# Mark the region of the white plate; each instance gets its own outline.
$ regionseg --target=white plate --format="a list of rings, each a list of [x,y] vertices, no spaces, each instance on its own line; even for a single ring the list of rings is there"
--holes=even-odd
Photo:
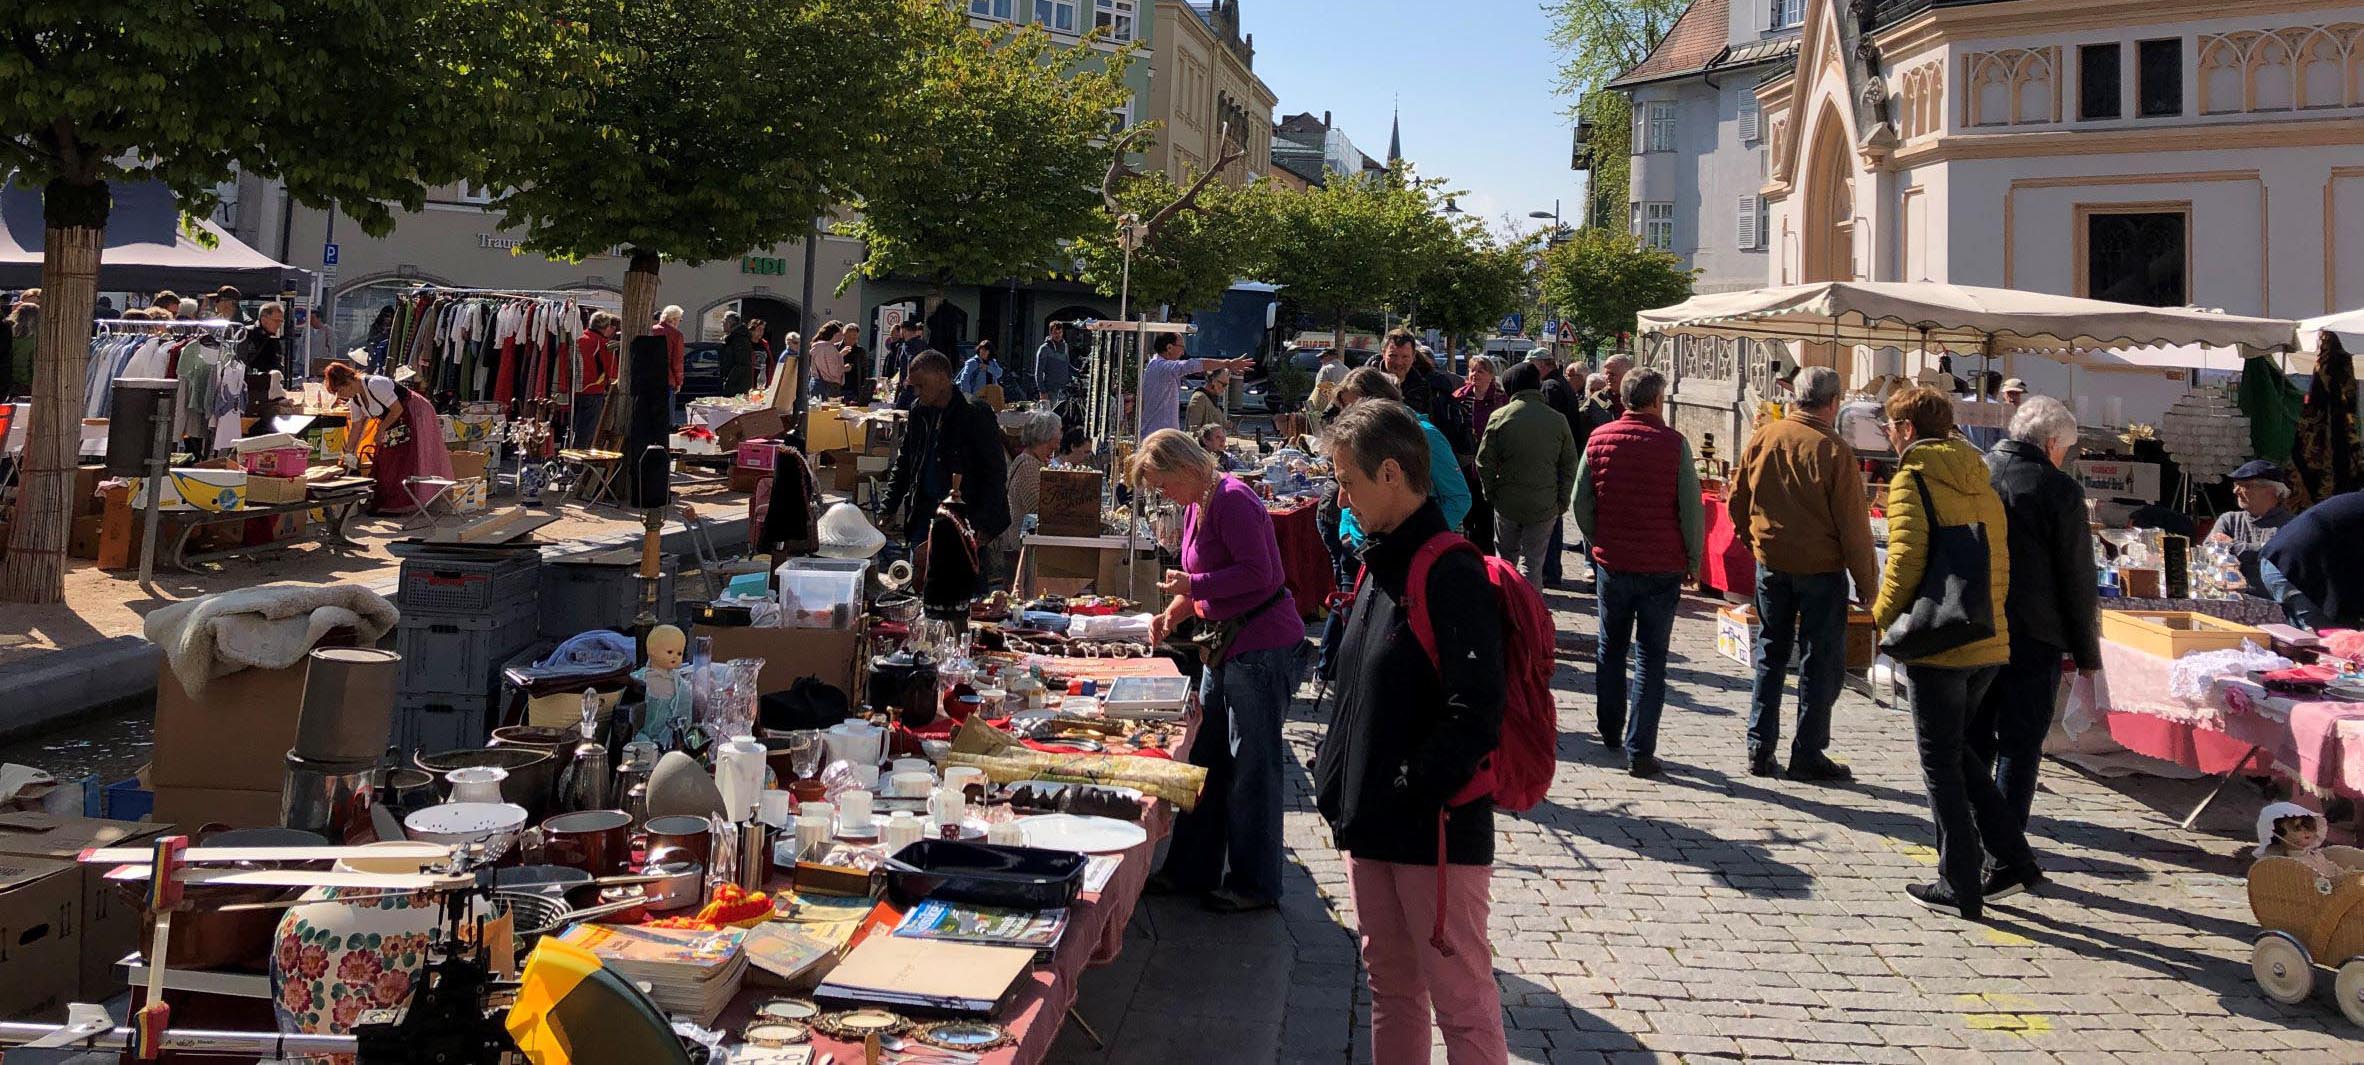
[[[1085,854],[1112,853],[1127,850],[1147,841],[1147,830],[1140,824],[1105,817],[1064,814],[1050,814],[1021,819],[1016,822],[1024,833],[1028,846]]]

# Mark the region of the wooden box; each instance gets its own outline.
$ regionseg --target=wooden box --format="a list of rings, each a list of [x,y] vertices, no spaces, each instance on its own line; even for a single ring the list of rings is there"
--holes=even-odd
[[[1877,658],[1879,631],[1870,612],[1850,605],[1847,618],[1845,667],[1848,671],[1857,672],[1870,669]]]
[[[1101,507],[1105,475],[1095,470],[1043,469],[1041,473],[1040,492],[1038,500],[1039,534],[1054,536],[1098,536],[1101,532]]]
[[[2246,641],[2263,649],[2271,646],[2271,639],[2263,630],[2197,613],[2176,611],[2125,611],[2104,609],[2101,614],[2101,638],[2159,657],[2178,658],[2191,653],[2239,648]]]
[[[96,515],[72,517],[68,545],[68,556],[73,559],[96,560],[100,554],[103,517]]]
[[[250,505],[262,505],[301,502],[306,498],[307,483],[304,477],[287,477],[251,475],[247,478],[246,499]]]

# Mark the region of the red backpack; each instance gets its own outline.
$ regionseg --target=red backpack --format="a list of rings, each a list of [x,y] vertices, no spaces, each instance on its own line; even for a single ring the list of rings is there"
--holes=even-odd
[[[1433,665],[1442,670],[1435,635],[1425,602],[1430,570],[1448,551],[1466,550],[1479,555],[1496,594],[1503,621],[1504,711],[1497,748],[1482,762],[1475,776],[1449,799],[1437,825],[1437,911],[1430,943],[1449,957],[1454,953],[1443,941],[1446,825],[1450,808],[1490,796],[1496,806],[1518,813],[1530,810],[1544,799],[1556,767],[1559,729],[1549,681],[1555,668],[1555,625],[1541,597],[1508,560],[1485,554],[1458,533],[1446,532],[1434,536],[1414,553],[1402,602],[1413,633]]]

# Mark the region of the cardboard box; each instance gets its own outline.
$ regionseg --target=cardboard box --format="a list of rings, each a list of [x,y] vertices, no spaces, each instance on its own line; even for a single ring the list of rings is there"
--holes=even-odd
[[[306,498],[307,481],[302,476],[290,477],[250,475],[247,479],[247,502],[251,505],[264,505],[300,502]]]
[[[27,1021],[62,1020],[67,1005],[78,995],[80,885],[74,864],[46,859],[0,854],[0,943],[7,947],[0,951],[0,1018]]]
[[[717,448],[721,450],[736,450],[741,443],[747,440],[781,436],[786,424],[781,413],[768,407],[741,413],[714,427]]]
[[[98,514],[72,517],[69,536],[68,549],[69,558],[95,560],[99,557],[104,518]]]
[[[83,1001],[103,1001],[125,988],[117,962],[138,947],[144,920],[136,899],[124,888],[105,880],[102,866],[80,866],[79,977],[77,997]],[[0,855],[49,859],[70,864],[85,847],[142,846],[171,829],[169,824],[128,822],[17,812],[0,815]]]
[[[1746,667],[1753,666],[1753,644],[1756,633],[1756,616],[1751,606],[1733,606],[1719,609],[1717,613],[1715,643],[1717,653]]]
[[[490,460],[490,454],[484,451],[462,450],[455,449],[449,452],[454,479],[462,479],[484,476]]]
[[[103,466],[77,466],[76,471],[70,513],[76,517],[102,514],[104,501],[99,491],[99,483],[107,477]]]
[[[303,663],[277,670],[247,670],[214,679],[196,696],[191,696],[168,663],[159,662],[153,760],[149,780],[159,791],[168,786],[279,792],[284,780],[285,754],[293,747],[307,666]],[[213,818],[200,818],[185,823],[200,824]]]
[[[770,470],[734,465],[728,476],[728,490],[737,493],[753,493],[773,475]]]
[[[154,804],[152,815],[159,820],[188,825],[218,824],[231,828],[277,827],[281,825],[281,792],[276,789],[268,791],[157,785],[153,790]]]
[[[242,509],[246,500],[248,474],[243,470],[226,470],[211,468],[176,468],[169,470],[159,497],[159,509],[167,511],[196,511],[221,512]],[[145,509],[144,478],[134,478],[129,481],[133,487],[132,506]]]
[[[1135,554],[1129,568],[1126,555],[1121,543],[1112,547],[1089,547],[1031,544],[1026,547],[1034,585],[1030,586],[1030,593],[1068,584],[1054,582],[1088,581],[1099,594],[1120,596],[1143,601],[1157,599],[1156,584],[1164,574],[1154,553],[1146,551]]]
[[[847,692],[850,699],[859,704],[862,695],[859,684],[866,672],[858,661],[861,633],[852,630],[696,626],[692,635],[711,637],[713,661],[755,657],[764,660],[758,687],[759,694],[768,694],[788,690],[799,678],[810,675]]]
[[[135,565],[139,531],[130,503],[131,490],[128,485],[118,485],[104,490],[103,510],[97,563],[101,569],[122,569]]]
[[[309,465],[307,450],[300,446],[280,447],[240,453],[239,459],[245,470],[253,475],[276,477],[302,477]]]

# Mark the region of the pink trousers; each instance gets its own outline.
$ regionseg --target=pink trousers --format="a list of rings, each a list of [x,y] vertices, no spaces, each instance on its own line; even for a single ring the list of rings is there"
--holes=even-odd
[[[1429,942],[1437,916],[1437,868],[1349,857],[1349,885],[1361,930],[1361,951],[1371,992],[1373,1065],[1427,1065],[1431,1060],[1431,1020],[1442,1031],[1450,1065],[1501,1065],[1508,1060],[1500,993],[1492,971],[1488,929],[1490,867],[1448,865],[1445,878],[1444,941],[1454,951],[1449,957]]]

